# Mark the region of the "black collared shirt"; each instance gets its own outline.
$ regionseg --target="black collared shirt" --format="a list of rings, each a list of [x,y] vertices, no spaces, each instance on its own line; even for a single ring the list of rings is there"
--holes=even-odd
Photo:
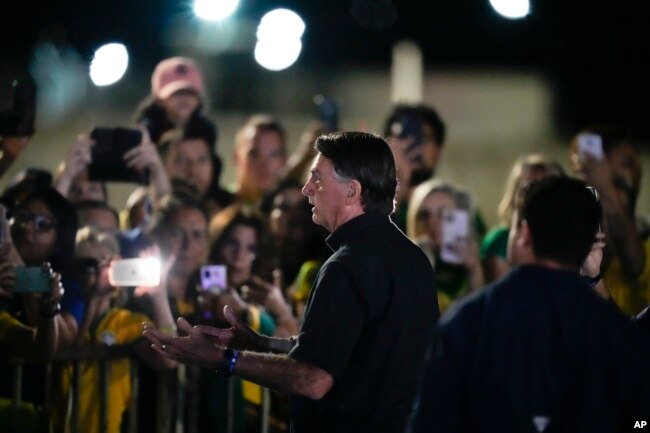
[[[292,429],[295,433],[344,432],[403,432],[415,395],[426,350],[431,340],[438,315],[437,299],[432,268],[424,253],[391,222],[388,216],[362,215],[340,226],[326,241],[335,252],[320,270],[309,298],[298,342],[290,354],[292,358],[314,365],[330,373],[334,378],[333,388],[319,402],[297,396],[291,396]]]

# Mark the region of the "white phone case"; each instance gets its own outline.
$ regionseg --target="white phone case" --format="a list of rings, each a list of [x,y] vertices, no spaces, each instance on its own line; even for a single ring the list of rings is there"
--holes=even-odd
[[[117,260],[112,262],[109,272],[109,280],[111,285],[124,287],[139,286],[145,286],[152,287],[160,284],[160,279],[161,265],[158,259],[151,257],[145,258],[137,258]]]
[[[464,260],[462,255],[462,251],[459,251],[458,246],[467,240],[469,233],[469,212],[463,209],[444,209],[442,215],[442,244],[440,250],[440,257],[444,262],[456,264],[461,264]]]

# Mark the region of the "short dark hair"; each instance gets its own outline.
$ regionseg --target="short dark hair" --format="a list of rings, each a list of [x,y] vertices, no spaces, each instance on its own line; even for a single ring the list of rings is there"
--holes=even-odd
[[[532,237],[533,251],[536,257],[542,259],[550,259],[562,264],[578,268],[580,267],[591,249],[602,217],[602,209],[593,189],[587,187],[585,183],[579,180],[563,176],[550,176],[533,182],[522,190],[517,204],[518,218],[517,225],[525,219]]]
[[[374,134],[359,132],[341,132],[320,136],[315,143],[315,149],[332,162],[335,171],[340,177],[358,180],[362,186],[361,201],[365,213],[371,214],[390,215],[394,210],[394,203],[397,184],[395,162],[391,151],[385,140]]]
[[[149,238],[155,238],[169,228],[172,219],[176,213],[183,209],[194,209],[200,212],[204,216],[207,225],[210,220],[209,213],[196,197],[188,192],[179,190],[175,190],[170,194],[165,195],[157,201],[154,210],[151,220],[147,226],[145,231]]]
[[[172,129],[169,130],[162,135],[158,143],[159,151],[164,158],[171,146],[179,142],[187,140],[201,140],[205,142],[211,155],[215,155],[216,140],[214,124],[206,120],[204,121],[190,121],[185,126]]]
[[[280,136],[283,144],[283,151],[286,151],[286,130],[280,121],[274,117],[268,114],[257,114],[250,117],[245,124],[237,133],[235,139],[235,149],[240,147],[248,140],[247,132],[250,128],[254,128],[257,133],[264,132],[262,133],[275,132]]]
[[[105,202],[96,200],[82,200],[74,205],[78,218],[79,223],[82,219],[81,216],[85,211],[92,210],[105,210],[110,212],[114,217],[117,223],[118,228],[120,224],[120,220],[118,212],[115,209]]]
[[[384,124],[384,136],[389,138],[392,134],[392,125],[404,116],[417,118],[420,122],[428,125],[431,127],[436,144],[440,147],[443,147],[446,137],[446,126],[439,115],[436,110],[429,106],[422,104],[413,105],[407,104],[397,104],[389,114]]]

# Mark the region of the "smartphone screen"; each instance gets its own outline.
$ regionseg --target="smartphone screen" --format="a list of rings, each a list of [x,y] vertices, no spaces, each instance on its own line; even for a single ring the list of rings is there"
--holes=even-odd
[[[577,142],[578,152],[582,161],[586,160],[585,159],[585,155],[589,155],[598,160],[602,160],[603,158],[602,138],[600,135],[588,133],[584,133],[577,136]]]
[[[469,211],[462,209],[452,209],[444,208],[442,215],[442,245],[440,251],[440,257],[444,262],[456,264],[460,264],[464,262],[464,254],[469,234]]]
[[[141,172],[132,168],[128,167],[124,158],[124,154],[128,151],[139,145],[142,140],[142,134],[140,130],[124,128],[113,128],[97,127],[92,130],[90,137],[95,141],[91,149],[91,163],[88,167],[88,175],[90,180],[101,181],[130,182],[144,184],[148,184],[149,173],[145,171]]]
[[[50,291],[49,282],[49,276],[46,268],[39,266],[19,266],[15,268],[15,274],[16,278],[13,292],[18,293],[41,293]]]
[[[111,285],[118,287],[134,287],[138,286],[149,287],[153,287],[160,284],[161,270],[160,260],[151,257],[145,258],[135,258],[118,260],[112,261],[109,270],[109,280]]]
[[[200,271],[201,287],[203,290],[210,291],[217,294],[223,292],[227,287],[227,269],[226,265],[206,265],[201,267]]]

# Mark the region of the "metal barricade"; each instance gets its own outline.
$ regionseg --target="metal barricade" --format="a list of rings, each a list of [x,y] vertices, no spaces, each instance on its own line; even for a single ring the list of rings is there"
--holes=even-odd
[[[97,384],[100,402],[99,433],[107,433],[108,427],[110,371],[112,361],[125,358],[130,358],[131,398],[128,410],[128,417],[125,421],[127,433],[138,433],[138,401],[140,394],[140,373],[137,361],[129,346],[99,346],[57,354],[53,359],[46,362],[26,359],[11,359],[12,376],[11,433],[21,433],[19,410],[22,402],[24,366],[32,363],[45,364],[47,371],[47,379],[43,385],[45,398],[42,411],[49,414],[52,407],[53,372],[55,368],[70,364],[72,371],[70,382],[69,432],[81,433],[79,392],[81,384],[81,373],[83,362],[98,362],[99,375]],[[180,365],[177,371],[157,372],[159,389],[156,395],[156,420],[151,420],[152,428],[145,433],[198,433],[199,417],[199,368]],[[227,433],[235,433],[234,389],[238,382],[229,377],[227,389]],[[260,433],[269,433],[270,392],[268,388],[262,388]],[[177,382],[171,385],[170,380]],[[176,391],[170,394],[171,388]]]

